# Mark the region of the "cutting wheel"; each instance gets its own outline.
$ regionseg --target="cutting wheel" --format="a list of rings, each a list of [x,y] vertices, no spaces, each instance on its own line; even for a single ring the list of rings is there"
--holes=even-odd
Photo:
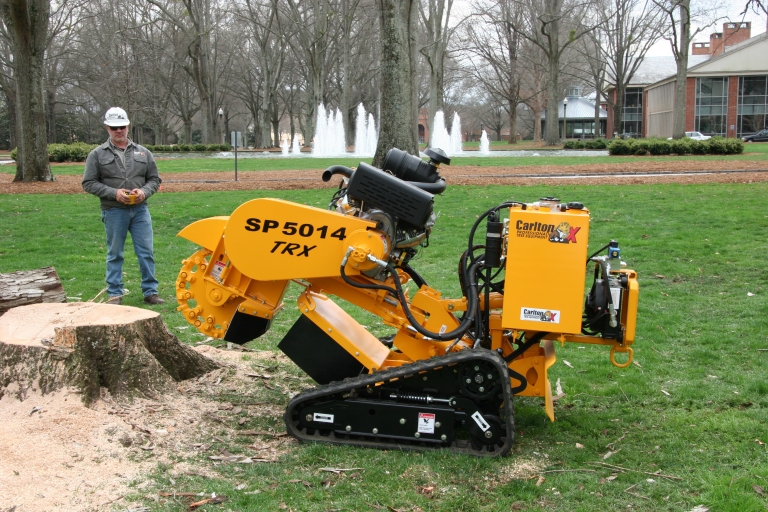
[[[176,295],[179,305],[176,310],[181,311],[187,321],[202,332],[216,339],[223,338],[229,326],[229,322],[242,299],[238,300],[227,300],[232,297],[230,293],[214,279],[206,275],[212,252],[206,249],[201,249],[182,262],[182,266],[176,281]]]

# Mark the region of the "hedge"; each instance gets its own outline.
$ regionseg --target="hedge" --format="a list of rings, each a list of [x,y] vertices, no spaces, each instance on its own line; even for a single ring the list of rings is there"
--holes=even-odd
[[[211,152],[230,151],[232,147],[228,144],[189,144],[167,145],[154,145],[146,144],[145,147],[154,153],[161,152]]]
[[[583,149],[602,150],[606,149],[608,143],[605,139],[601,138],[589,140],[569,140],[564,143],[564,149]]]
[[[87,156],[97,145],[88,144],[80,142],[71,144],[48,144],[48,154],[50,162],[80,162],[85,161]],[[18,153],[18,148],[14,148],[10,153],[10,157],[15,161]]]
[[[82,162],[86,160],[87,156],[97,145],[83,143],[80,142],[71,144],[48,144],[48,153],[50,162]],[[194,145],[184,144],[171,146],[159,145],[149,145],[143,145],[153,153],[167,151],[197,151],[201,152],[208,151],[229,151],[231,148],[229,144],[198,144]],[[18,153],[18,148],[14,148],[10,153],[10,157],[15,161]]]
[[[671,154],[682,155],[691,154],[698,155],[711,154],[726,155],[743,153],[744,143],[740,139],[717,137],[713,137],[707,140],[702,141],[685,138],[677,140],[670,140],[658,138],[625,139],[617,139],[608,143],[608,150],[610,155],[666,155]]]

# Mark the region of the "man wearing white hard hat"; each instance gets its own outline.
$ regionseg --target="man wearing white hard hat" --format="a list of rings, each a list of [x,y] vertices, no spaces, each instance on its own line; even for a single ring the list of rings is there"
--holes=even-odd
[[[120,305],[125,294],[122,278],[122,266],[124,259],[124,248],[127,232],[131,234],[141,274],[141,288],[145,303],[155,305],[165,303],[158,295],[158,282],[155,275],[152,222],[146,200],[159,189],[161,181],[153,155],[144,147],[135,143],[128,138],[129,119],[125,111],[118,107],[111,107],[105,114],[104,123],[109,136],[107,141],[93,150],[87,157],[82,184],[85,191],[100,198],[102,221],[105,227],[108,248],[106,278],[109,304]]]

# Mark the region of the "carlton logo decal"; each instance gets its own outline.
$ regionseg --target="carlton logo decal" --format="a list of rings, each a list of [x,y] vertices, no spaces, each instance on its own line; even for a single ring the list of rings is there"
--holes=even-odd
[[[553,232],[549,239],[550,242],[561,243],[577,243],[576,235],[581,228],[579,227],[571,227],[568,222],[561,222]]]
[[[559,324],[560,322],[560,310],[554,310],[522,307],[520,319],[521,320]]]
[[[515,227],[517,237],[544,239],[554,243],[577,243],[576,236],[581,227],[573,227],[567,222],[562,222],[556,226],[553,224],[545,224],[540,222],[526,223],[521,220],[517,220]]]

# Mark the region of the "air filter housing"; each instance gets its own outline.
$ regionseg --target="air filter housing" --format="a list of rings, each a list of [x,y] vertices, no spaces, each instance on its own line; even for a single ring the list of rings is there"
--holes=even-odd
[[[420,189],[402,180],[361,161],[349,180],[347,193],[350,198],[364,202],[367,207],[380,209],[398,218],[400,222],[405,222],[419,229],[424,228],[433,210],[434,195],[430,193]]]

